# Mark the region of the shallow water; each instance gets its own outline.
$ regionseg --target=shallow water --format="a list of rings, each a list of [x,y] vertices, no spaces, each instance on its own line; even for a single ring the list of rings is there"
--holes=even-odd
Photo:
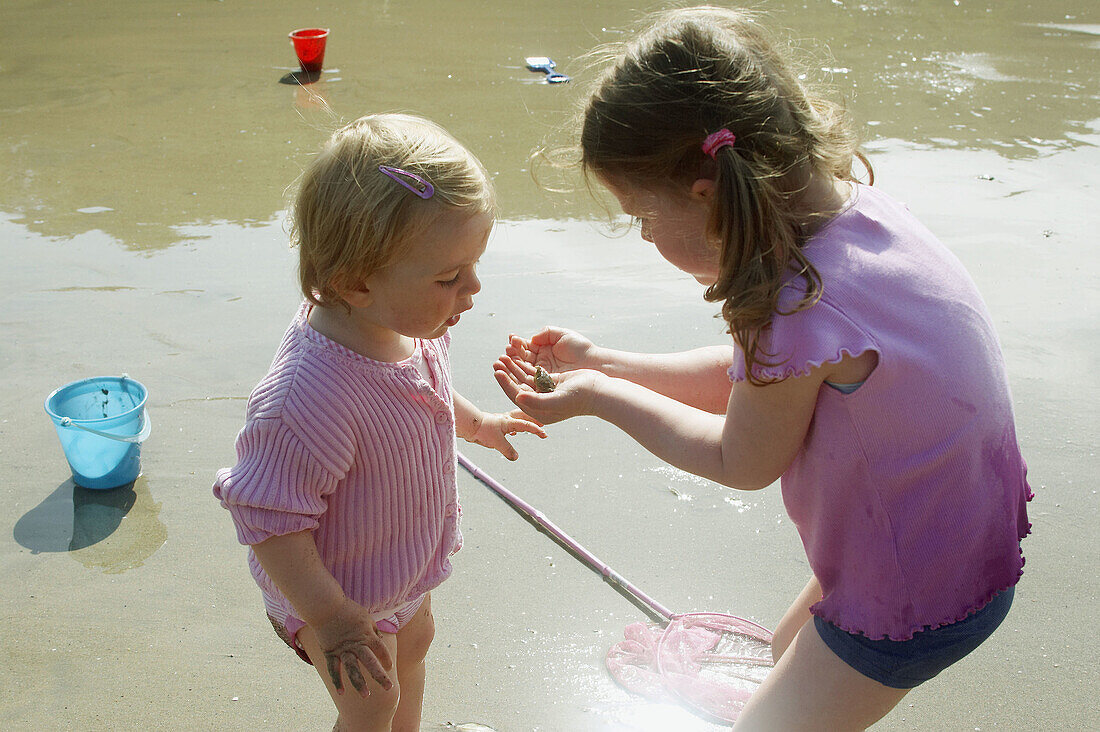
[[[214,469],[230,463],[247,393],[264,370],[298,299],[283,227],[284,191],[334,124],[370,111],[404,109],[436,118],[470,145],[497,178],[504,214],[480,268],[485,290],[454,332],[455,385],[490,410],[508,406],[489,374],[508,332],[528,333],[550,322],[574,327],[608,346],[660,352],[724,341],[725,335],[693,281],[673,271],[633,235],[607,237],[604,210],[584,194],[558,196],[535,185],[528,156],[538,144],[568,144],[567,124],[585,79],[579,56],[597,43],[617,40],[649,2],[314,3],[302,8],[254,2],[119,1],[108,4],[7,0],[0,7],[7,33],[0,55],[0,297],[3,306],[0,369],[10,388],[0,391],[0,498],[12,528],[0,544],[0,563],[9,579],[0,605],[13,639],[0,673],[17,681],[0,689],[0,726],[124,729],[157,715],[171,727],[288,729],[330,724],[331,706],[309,674],[267,629],[227,517],[208,492]],[[1005,627],[974,655],[908,697],[880,729],[1017,728],[1100,728],[1092,699],[1100,649],[1088,623],[1100,586],[1094,534],[1098,519],[1095,406],[1100,347],[1096,196],[1100,158],[1100,10],[1090,1],[913,2],[769,2],[767,9],[819,58],[813,65],[851,103],[883,189],[904,200],[964,260],[987,300],[1002,340],[1036,498],[1025,578]],[[439,629],[432,653],[424,729],[476,721],[499,730],[712,730],[673,708],[643,704],[612,685],[602,656],[643,613],[479,485],[463,475],[465,549],[432,603]],[[462,446],[472,459],[662,603],[676,609],[730,611],[772,626],[808,576],[805,561],[776,489],[740,495],[668,468],[604,424],[579,419],[553,428],[548,441],[516,440],[523,458],[513,465],[474,446]],[[133,496],[76,496],[41,399],[74,378],[125,371],[149,386],[154,427]],[[278,83],[296,65],[285,33],[309,23],[332,27],[324,76],[308,88]],[[575,83],[550,87],[522,66],[527,55],[550,55]]]
[[[192,227],[223,221],[247,225],[270,220],[284,205],[283,191],[333,125],[369,111],[404,109],[432,116],[470,144],[498,178],[506,218],[588,216],[594,208],[584,196],[565,202],[541,192],[531,179],[527,157],[538,143],[567,144],[563,130],[586,79],[579,56],[596,44],[621,40],[640,10],[659,8],[660,3],[600,2],[367,3],[317,3],[313,11],[258,2],[169,3],[163,0],[80,3],[9,0],[0,11],[7,33],[0,55],[0,208],[38,233],[66,237],[98,228],[128,247],[151,251],[203,236]],[[818,58],[813,65],[850,102],[868,141],[895,139],[934,148],[991,149],[1008,158],[1028,158],[1089,143],[1095,132],[1100,14],[1089,0],[912,3],[904,0],[864,2],[769,2],[773,19]],[[302,22],[332,27],[322,80],[305,88],[276,83],[297,65],[285,33]],[[522,67],[527,55],[550,55],[577,83],[551,86]]]

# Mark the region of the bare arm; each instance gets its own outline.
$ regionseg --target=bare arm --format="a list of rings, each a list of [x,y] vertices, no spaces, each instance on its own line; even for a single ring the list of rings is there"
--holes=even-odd
[[[494,366],[498,383],[520,408],[546,423],[584,414],[596,416],[618,426],[656,456],[674,466],[731,487],[747,490],[759,489],[775,481],[790,464],[805,438],[825,373],[819,369],[808,375],[761,387],[740,381],[731,388],[725,415],[715,415],[628,380],[610,377],[594,370],[571,371],[559,375],[558,387],[553,393],[539,394],[531,388],[531,364],[504,357]]]
[[[521,431],[528,432],[545,439],[546,434],[541,425],[519,409],[508,414],[485,413],[456,391],[452,390],[455,416],[455,428],[457,436],[469,441],[497,450],[510,460],[518,460],[518,453],[510,444],[507,437]]]
[[[455,429],[458,437],[469,440],[476,434],[484,422],[485,414],[471,402],[456,391],[452,389],[452,396],[454,405],[455,421]]]
[[[365,696],[369,691],[360,671],[360,665],[384,688],[389,689],[392,685],[384,670],[392,667],[392,661],[369,615],[364,608],[348,598],[336,580],[324,565],[319,554],[311,531],[303,531],[269,538],[251,547],[265,572],[301,615],[301,619],[314,630],[325,656],[329,672],[338,691],[342,693],[341,669],[356,690]]]
[[[512,335],[505,354],[514,359],[541,366],[554,373],[584,368],[597,370],[607,375],[627,380],[686,404],[716,414],[724,413],[729,399],[731,384],[727,374],[733,359],[733,346],[710,346],[679,353],[657,354],[634,353],[600,347],[574,331],[548,326],[528,340]]]
[[[734,488],[749,490],[762,488],[777,480],[793,460],[804,440],[813,412],[821,379],[807,376],[764,386],[755,386],[747,382],[738,382],[732,388],[725,417],[712,415],[677,407],[670,399],[661,404],[641,388],[621,389],[623,382],[612,380],[609,390],[602,390],[596,399],[595,414],[621,428],[654,454],[677,467]]]
[[[708,346],[684,352],[664,354],[642,354],[601,348],[597,349],[600,365],[596,368],[609,376],[625,379],[682,403],[716,414],[724,414],[729,400],[732,384],[727,374],[733,359],[733,346]]]

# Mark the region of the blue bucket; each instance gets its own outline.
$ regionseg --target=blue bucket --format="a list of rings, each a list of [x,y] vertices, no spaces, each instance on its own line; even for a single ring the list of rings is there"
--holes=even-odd
[[[140,474],[140,446],[150,434],[151,424],[146,410],[147,388],[124,374],[120,377],[96,377],[73,382],[53,391],[45,401],[45,409],[53,422],[76,484],[89,489],[109,489],[132,483]]]

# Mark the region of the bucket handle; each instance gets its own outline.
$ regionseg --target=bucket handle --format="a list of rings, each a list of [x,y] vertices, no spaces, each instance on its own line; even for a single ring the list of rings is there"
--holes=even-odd
[[[72,427],[80,429],[97,436],[121,442],[133,443],[138,444],[144,441],[149,437],[151,430],[151,420],[146,409],[142,411],[143,427],[140,433],[132,436],[120,435],[105,432],[88,427],[75,422],[70,417],[62,417],[59,424],[64,427]]]

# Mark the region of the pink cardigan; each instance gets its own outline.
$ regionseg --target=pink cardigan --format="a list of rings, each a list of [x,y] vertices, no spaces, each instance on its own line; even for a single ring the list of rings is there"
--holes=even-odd
[[[824,596],[810,611],[846,630],[873,638],[909,639],[916,630],[957,622],[1018,581],[1024,563],[1018,542],[1028,533],[1026,466],[1017,445],[1010,394],[998,339],[983,300],[959,260],[902,206],[877,189],[857,186],[856,201],[807,244],[805,251],[823,281],[823,298],[807,310],[775,317],[761,344],[779,365],[753,369],[760,376],[780,377],[807,373],[810,368],[868,351],[878,353],[878,367],[851,395],[823,385],[803,446],[782,478],[783,501],[801,536],[811,568],[821,584]],[[802,290],[791,287],[781,293],[780,312],[789,312]],[[745,379],[744,356],[737,350],[730,378]]]
[[[433,341],[417,340],[412,358],[398,363],[377,362],[350,351],[312,329],[306,319],[311,306],[304,304],[286,333],[269,371],[249,397],[245,425],[236,440],[237,465],[218,471],[213,492],[232,516],[240,543],[251,545],[275,535],[312,530],[322,560],[349,597],[373,613],[392,609],[439,585],[452,571],[449,557],[460,548],[459,505],[456,490],[456,444],[448,351],[449,335]],[[269,613],[279,621],[300,616],[267,577],[250,548],[249,565]],[[435,388],[422,377],[416,365],[422,358],[432,374]]]

